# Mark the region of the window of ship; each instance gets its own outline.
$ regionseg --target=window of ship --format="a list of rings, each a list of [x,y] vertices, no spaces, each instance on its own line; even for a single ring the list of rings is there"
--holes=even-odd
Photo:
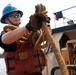
[[[60,49],[64,48],[65,46],[66,48],[66,43],[69,39],[70,40],[68,36],[65,34],[63,34],[59,42],[60,46]]]

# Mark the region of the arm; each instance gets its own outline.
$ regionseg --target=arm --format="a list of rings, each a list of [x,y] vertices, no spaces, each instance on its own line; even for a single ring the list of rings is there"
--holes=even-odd
[[[24,27],[18,28],[12,31],[10,31],[6,33],[3,34],[1,38],[2,42],[5,44],[10,44],[16,41],[22,37],[22,36],[28,32],[28,31],[25,26]]]

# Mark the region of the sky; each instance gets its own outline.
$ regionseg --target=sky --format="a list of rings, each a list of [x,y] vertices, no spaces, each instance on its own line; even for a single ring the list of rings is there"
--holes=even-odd
[[[0,0],[0,19],[2,16],[2,11],[5,6],[7,6],[7,4],[10,4],[14,6],[20,10],[24,12],[22,13],[24,13],[22,18],[21,19],[21,25],[20,26],[26,25],[28,23],[30,15],[34,14],[35,12],[35,5],[39,4],[40,3],[41,3],[46,6],[46,10],[48,11],[48,14],[51,19],[50,26],[51,24],[51,28],[54,28],[55,26],[54,17],[53,13],[56,12],[60,11],[73,6],[76,6],[76,0]],[[0,33],[3,29],[3,28],[5,25],[0,23]],[[0,52],[3,52],[4,50],[0,48]]]

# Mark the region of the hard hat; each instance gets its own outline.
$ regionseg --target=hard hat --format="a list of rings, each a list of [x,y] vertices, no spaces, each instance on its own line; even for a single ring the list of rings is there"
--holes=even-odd
[[[8,4],[3,10],[2,15],[3,15],[1,19],[1,23],[7,24],[6,23],[4,20],[5,16],[10,13],[13,12],[17,11],[18,12],[21,14],[21,18],[23,16],[23,12],[19,10],[15,7],[14,7],[10,4]]]

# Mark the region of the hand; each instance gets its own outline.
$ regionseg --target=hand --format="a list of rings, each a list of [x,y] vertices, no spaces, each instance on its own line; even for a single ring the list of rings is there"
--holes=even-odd
[[[46,15],[42,14],[44,13],[38,12],[40,13],[36,13],[30,17],[30,22],[29,22],[31,26],[35,31],[41,28],[42,26],[42,21],[44,21],[48,23],[50,23],[50,18]]]
[[[26,27],[26,29],[30,31],[34,31],[35,30],[31,27],[30,23],[27,23],[25,27]]]
[[[33,15],[31,15],[29,23],[26,25],[26,28],[30,31],[35,31],[41,28],[42,26],[42,21],[44,21],[48,23],[50,23],[50,18],[46,15],[42,14],[44,13],[38,12],[40,13],[36,13]]]

